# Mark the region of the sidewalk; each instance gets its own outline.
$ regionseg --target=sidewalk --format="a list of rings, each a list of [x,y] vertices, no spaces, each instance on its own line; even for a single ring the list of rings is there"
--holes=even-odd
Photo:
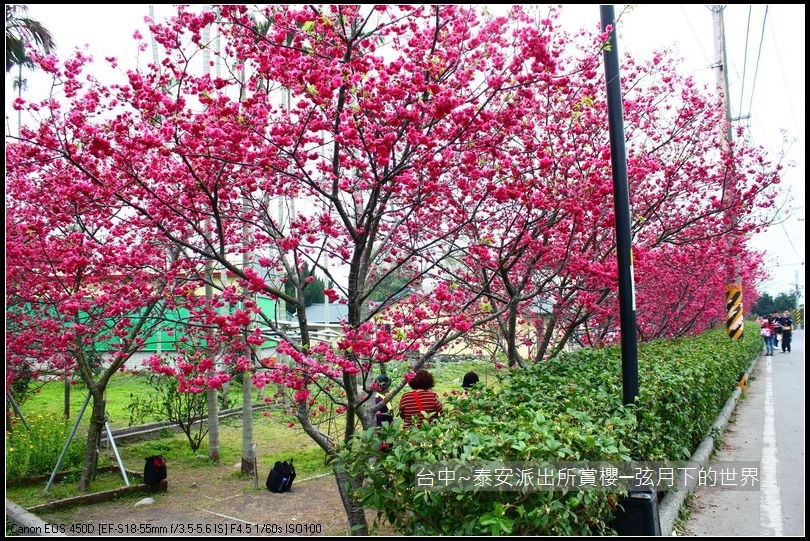
[[[804,535],[804,331],[794,331],[792,352],[783,354],[780,349],[771,357],[761,357],[744,398],[738,405],[734,419],[723,436],[721,447],[713,459],[719,461],[760,461],[761,488],[758,492],[697,490],[690,506],[691,515],[686,524],[685,535],[714,536],[759,536]]]

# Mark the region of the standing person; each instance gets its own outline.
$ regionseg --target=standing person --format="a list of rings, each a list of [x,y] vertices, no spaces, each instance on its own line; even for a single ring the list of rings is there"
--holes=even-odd
[[[386,375],[382,374],[376,378],[374,388],[378,391],[375,395],[375,405],[385,401],[385,394],[389,389],[392,383],[391,379]],[[376,413],[376,423],[377,427],[381,427],[384,424],[389,424],[393,422],[393,416],[385,403]]]
[[[769,317],[774,329],[774,333],[773,338],[774,342],[773,344],[776,349],[779,345],[782,331],[781,326],[781,318],[780,314],[775,310]]]
[[[762,318],[760,322],[761,326],[760,334],[763,337],[766,349],[766,356],[772,356],[774,348],[773,342],[774,336],[774,326],[770,320],[767,316],[766,318]]]
[[[376,412],[376,425],[379,429],[385,425],[390,425],[393,421],[393,416],[385,403],[385,394],[390,388],[392,381],[387,375],[383,374],[376,378],[372,387],[376,392],[374,397],[375,405],[382,403],[384,404]],[[378,449],[383,452],[388,451],[392,448],[392,444],[386,441],[382,441]]]
[[[790,310],[785,310],[779,321],[782,333],[782,353],[791,353],[792,332],[794,323],[791,314]]]
[[[442,406],[436,393],[430,390],[434,387],[434,378],[427,370],[418,370],[408,384],[414,390],[403,395],[399,408],[399,416],[403,418],[405,427],[409,427],[415,423],[426,419],[429,421],[442,411]]]

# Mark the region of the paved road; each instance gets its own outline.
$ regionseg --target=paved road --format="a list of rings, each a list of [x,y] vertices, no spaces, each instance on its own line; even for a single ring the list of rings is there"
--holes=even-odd
[[[761,461],[760,472],[761,490],[757,492],[725,491],[698,491],[691,506],[692,513],[686,525],[686,535],[774,536],[779,535],[804,535],[804,454],[804,331],[794,331],[792,353],[782,353],[781,348],[771,357],[761,357],[745,398],[738,404],[734,422],[730,424],[715,459],[719,461]]]

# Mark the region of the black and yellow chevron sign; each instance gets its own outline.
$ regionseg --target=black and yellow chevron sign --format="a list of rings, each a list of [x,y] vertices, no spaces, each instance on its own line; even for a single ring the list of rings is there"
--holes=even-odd
[[[726,327],[730,338],[735,340],[743,337],[744,324],[742,298],[742,286],[737,284],[733,284],[726,287],[727,294],[726,301]]]

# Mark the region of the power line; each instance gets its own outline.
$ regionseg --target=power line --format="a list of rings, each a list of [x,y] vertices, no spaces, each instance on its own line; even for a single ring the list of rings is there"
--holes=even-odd
[[[768,12],[769,7],[770,6],[766,5],[765,12],[763,19],[761,35],[755,70],[752,86],[751,97],[750,97],[748,114],[750,115],[755,91],[758,73],[761,57],[762,48],[764,40],[764,35]]]
[[[803,131],[799,129],[797,122],[797,117],[795,113],[789,85],[788,84],[782,59],[779,49],[779,43],[772,23],[770,25],[773,44],[776,51],[776,57],[783,83],[783,86],[788,107],[791,113],[791,118],[795,130],[796,136],[802,135],[802,137],[798,140],[802,157],[803,158],[805,151],[805,142],[803,137]]]
[[[783,231],[787,240],[797,257],[802,258],[802,257],[798,252],[791,239],[786,228],[785,227],[784,222],[780,223],[780,224]]]
[[[694,43],[696,43],[700,49],[707,64],[710,68],[712,62],[711,57],[706,51],[703,45],[702,41],[699,37],[689,17],[685,11],[683,5],[680,5],[680,11],[691,31],[694,39]],[[699,69],[694,71],[700,71]]]
[[[752,7],[750,4],[749,6],[747,24],[745,42],[744,56],[743,71],[741,87],[740,92],[740,103],[738,109],[738,114],[742,117],[742,107],[744,95],[744,90],[747,65],[748,39],[749,40]],[[749,112],[750,114],[750,107]]]

